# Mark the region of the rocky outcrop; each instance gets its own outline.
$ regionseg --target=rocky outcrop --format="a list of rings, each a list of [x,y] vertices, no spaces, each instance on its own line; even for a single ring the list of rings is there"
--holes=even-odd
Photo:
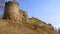
[[[18,4],[19,3],[10,1],[5,3],[5,8],[3,18],[4,19],[0,20],[0,34],[59,34],[59,33],[55,31],[53,26],[50,24],[46,24],[45,22],[38,19],[34,17],[30,18],[28,17],[27,12],[24,11],[18,8]]]

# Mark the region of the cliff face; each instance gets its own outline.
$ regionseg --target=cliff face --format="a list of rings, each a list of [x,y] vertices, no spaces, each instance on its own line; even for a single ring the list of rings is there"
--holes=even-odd
[[[47,24],[44,22],[34,17],[30,18],[28,17],[27,12],[24,11],[18,8],[18,3],[17,2],[13,2],[9,1],[10,2],[6,2],[5,5],[5,9],[4,13],[3,18],[4,19],[0,20],[0,34],[60,34],[58,33],[54,30],[54,28],[51,24]]]

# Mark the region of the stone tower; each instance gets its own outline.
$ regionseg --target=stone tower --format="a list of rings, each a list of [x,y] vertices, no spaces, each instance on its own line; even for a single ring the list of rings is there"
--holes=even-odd
[[[8,19],[12,20],[19,21],[19,7],[18,9],[19,4],[16,2],[9,1],[5,3],[5,8],[4,12],[3,19]]]

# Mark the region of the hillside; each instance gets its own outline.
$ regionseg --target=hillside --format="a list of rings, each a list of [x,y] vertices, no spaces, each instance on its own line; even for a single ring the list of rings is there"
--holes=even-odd
[[[59,34],[59,33],[55,31],[53,26],[51,24],[47,24],[43,21],[36,18],[35,17],[29,18],[27,12],[22,10],[18,8],[19,4],[16,2],[9,1],[5,3],[5,6],[3,18],[4,19],[0,20],[0,34]]]

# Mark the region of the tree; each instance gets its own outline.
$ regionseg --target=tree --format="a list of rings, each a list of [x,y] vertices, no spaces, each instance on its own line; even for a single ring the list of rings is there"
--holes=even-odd
[[[17,0],[12,0],[15,1]]]
[[[4,8],[4,6],[5,0],[0,0],[0,10],[3,10]]]
[[[60,27],[58,27],[58,31],[60,34]]]

